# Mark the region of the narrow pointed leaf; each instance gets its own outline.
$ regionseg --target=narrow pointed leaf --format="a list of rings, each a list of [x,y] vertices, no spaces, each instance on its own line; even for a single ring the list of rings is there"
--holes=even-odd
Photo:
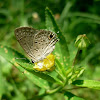
[[[33,68],[33,65],[26,63],[19,63],[20,67],[21,66],[28,71],[33,74],[43,79],[53,83],[58,82],[60,84],[62,83],[57,79],[56,79],[52,76],[49,75],[44,72],[35,71]]]
[[[67,43],[64,36],[63,35],[56,22],[53,16],[51,11],[47,8],[46,9],[45,13],[46,15],[46,27],[47,29],[55,32],[56,33],[57,33],[59,39],[59,43],[56,44],[55,53],[55,55],[57,55],[59,59],[57,60],[61,61],[62,65],[64,65],[66,69],[69,65],[68,66],[69,62],[69,53],[67,45]]]
[[[65,92],[64,95],[65,100],[86,100],[73,94],[69,92]]]
[[[25,74],[26,77],[31,80],[34,84],[38,86],[46,89],[49,88],[48,82],[44,80],[29,72],[19,65],[17,64],[23,62],[27,63],[31,62],[26,58],[25,60],[23,59],[14,59],[17,58],[25,58],[25,56],[24,56],[13,49],[6,46],[4,46],[0,45],[0,55],[3,57],[12,64],[16,66],[16,68],[20,69],[18,70]]]
[[[90,80],[77,80],[73,82],[73,86],[74,85],[82,87],[86,87],[89,88],[96,89],[100,90],[100,81]]]

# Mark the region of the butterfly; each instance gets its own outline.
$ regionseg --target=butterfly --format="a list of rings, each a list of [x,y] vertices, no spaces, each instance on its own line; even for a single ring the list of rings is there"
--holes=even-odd
[[[33,63],[38,62],[42,60],[54,50],[56,42],[58,41],[58,37],[57,37],[56,33],[46,30],[38,30],[31,27],[18,27],[20,28],[16,28],[14,32],[17,40],[21,46],[27,54],[31,59]]]

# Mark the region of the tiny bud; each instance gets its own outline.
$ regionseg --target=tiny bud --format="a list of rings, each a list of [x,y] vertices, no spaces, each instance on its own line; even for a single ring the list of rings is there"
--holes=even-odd
[[[84,35],[79,35],[76,39],[75,43],[76,47],[79,47],[77,48],[82,49],[88,47],[88,46],[90,43],[89,39],[87,38],[86,34],[82,34]]]

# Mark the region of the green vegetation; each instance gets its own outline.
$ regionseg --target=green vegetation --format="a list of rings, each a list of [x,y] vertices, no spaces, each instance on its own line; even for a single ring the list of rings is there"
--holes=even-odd
[[[4,0],[0,2],[0,100],[99,100],[100,98],[100,69],[100,46],[99,35],[100,19],[99,14],[100,0],[93,0],[89,1],[85,0],[55,0],[41,1],[29,0],[31,1],[25,0],[12,0],[10,1]],[[31,26],[37,29],[45,29],[56,32],[59,39],[59,41],[56,45],[55,50],[52,52],[55,56],[55,70],[51,71],[40,72],[33,69],[34,64],[30,64],[30,59],[23,55],[26,55],[14,36],[14,29],[20,26]],[[14,59],[16,58],[27,58],[25,59]]]

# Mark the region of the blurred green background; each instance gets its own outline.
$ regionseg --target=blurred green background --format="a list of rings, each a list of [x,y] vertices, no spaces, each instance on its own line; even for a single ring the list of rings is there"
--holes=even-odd
[[[86,69],[84,73],[81,77],[83,79],[87,79],[100,80],[100,29],[100,0],[0,0],[0,44],[1,44],[12,47],[13,48],[24,54],[23,50],[18,43],[14,35],[14,32],[15,28],[22,26],[31,26],[37,29],[45,29],[45,8],[48,7],[51,9],[57,22],[65,37],[68,43],[75,41],[76,37],[80,34],[86,34],[89,39],[91,43],[87,49],[86,49],[82,52],[80,52],[81,56],[80,57],[80,61],[85,60],[85,64],[87,65]],[[0,82],[0,88],[3,88],[3,93],[2,100],[24,100],[21,98],[25,98],[28,100],[33,100],[35,94],[36,95],[40,90],[40,88],[36,86],[21,73],[12,65],[8,62],[2,57],[0,55],[0,78],[4,78],[4,88]],[[88,100],[100,100],[100,91],[89,89],[81,89],[77,90],[72,90],[73,93],[77,95],[81,96],[87,99]],[[45,99],[52,100],[63,100],[63,98],[62,94],[57,94],[49,96],[45,96],[44,98],[41,98],[41,100],[47,100]]]

